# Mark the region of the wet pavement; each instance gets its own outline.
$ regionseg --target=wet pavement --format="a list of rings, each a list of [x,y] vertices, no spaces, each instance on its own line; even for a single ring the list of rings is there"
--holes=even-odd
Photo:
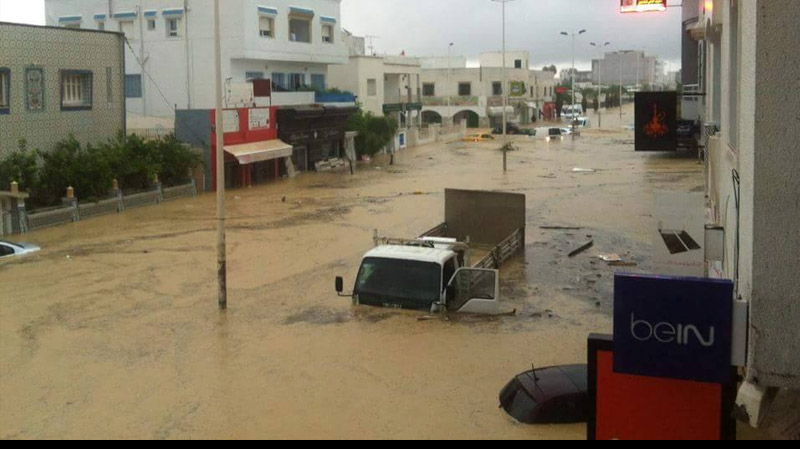
[[[445,143],[403,151],[391,167],[379,162],[361,168],[354,177],[344,173],[310,174],[250,189],[229,192],[229,310],[221,315],[216,306],[215,195],[206,195],[28,234],[25,238],[45,248],[34,258],[0,264],[0,438],[471,438],[584,439],[586,426],[528,426],[517,424],[498,408],[498,392],[513,376],[532,367],[585,362],[586,338],[590,332],[611,332],[612,283],[615,270],[646,272],[650,266],[648,231],[652,225],[652,191],[660,189],[702,191],[703,166],[689,155],[634,154],[631,132],[593,130],[576,140],[552,143],[515,138],[520,150],[509,154],[509,173],[504,175],[498,144]],[[386,235],[413,237],[442,221],[445,188],[492,189],[525,193],[529,204],[526,253],[510,262],[501,272],[504,311],[518,310],[514,317],[418,321],[420,313],[353,307],[334,293],[334,276],[341,275],[351,284],[362,254],[371,247],[374,228]],[[596,256],[615,252],[637,266],[612,268]],[[572,259],[566,256],[591,238],[595,246]],[[575,167],[597,170],[592,173],[572,173]],[[541,229],[556,226],[579,229]]]

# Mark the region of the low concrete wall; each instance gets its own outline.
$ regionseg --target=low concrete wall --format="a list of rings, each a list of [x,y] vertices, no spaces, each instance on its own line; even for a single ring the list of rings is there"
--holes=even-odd
[[[94,203],[82,203],[74,202],[72,205],[24,214],[21,219],[25,225],[22,233],[29,232],[48,227],[56,226],[79,221],[92,217],[117,213],[121,213],[131,208],[155,205],[177,198],[197,196],[196,184],[194,182],[190,184],[163,189],[159,187],[154,190],[126,196],[121,195]]]

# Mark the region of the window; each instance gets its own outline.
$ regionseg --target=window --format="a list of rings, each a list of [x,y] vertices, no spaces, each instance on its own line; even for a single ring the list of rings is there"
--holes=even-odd
[[[303,16],[296,16],[292,15],[289,20],[289,37],[290,41],[295,42],[310,43],[312,42],[311,23],[311,19]]]
[[[0,68],[0,114],[6,114],[10,113],[10,73],[9,69]]]
[[[134,39],[134,21],[119,21],[119,31],[123,33],[127,39]]]
[[[152,31],[156,30],[156,20],[154,19],[147,19],[147,29],[148,31]]]
[[[458,92],[459,96],[471,96],[472,92],[471,91],[471,83],[467,82],[463,82],[458,84]]]
[[[288,82],[286,74],[282,73],[272,73],[272,83],[273,91],[280,92],[284,92],[288,91]]]
[[[8,246],[0,244],[0,258],[5,257],[11,256],[15,254],[15,250],[10,246]]]
[[[25,84],[26,106],[27,110],[31,112],[37,112],[44,111],[45,107],[44,86],[44,70],[40,68],[28,68],[25,72]]]
[[[324,74],[311,74],[311,85],[318,91],[324,91],[326,88],[326,80]]]
[[[375,79],[368,79],[367,82],[367,95],[371,97],[377,96],[377,80]]]
[[[125,92],[126,98],[142,98],[142,75],[125,75]]]
[[[296,91],[300,89],[305,86],[305,74],[294,74],[290,74],[290,80],[289,78],[290,83],[289,87],[291,91]]]
[[[92,105],[92,72],[84,71],[61,71],[61,106],[62,110],[82,110],[91,109]]]
[[[521,69],[523,68],[522,63],[523,61],[519,59],[518,59],[516,60],[515,61],[515,68],[517,69]]]
[[[106,68],[107,94],[107,103],[113,103],[113,70],[110,66]]]
[[[323,24],[322,27],[322,38],[323,42],[328,43],[333,43],[334,41],[334,26],[329,24]]]
[[[501,82],[493,82],[492,85],[492,91],[494,96],[498,96],[503,95],[503,91],[502,84]]]
[[[423,83],[422,90],[423,88],[423,96],[427,97],[431,97],[435,96],[435,84],[433,83]]]
[[[249,72],[245,72],[245,77],[246,81],[259,80],[264,79],[264,74],[263,72],[251,71],[247,71]]]
[[[263,16],[259,18],[259,33],[260,37],[269,38],[274,38],[274,19],[270,17],[265,17]]]
[[[180,37],[179,27],[180,19],[174,18],[166,18],[167,38],[175,38]]]

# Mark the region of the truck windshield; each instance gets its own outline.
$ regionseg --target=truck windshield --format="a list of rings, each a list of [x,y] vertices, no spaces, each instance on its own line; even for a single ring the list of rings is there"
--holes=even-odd
[[[363,261],[356,283],[356,292],[362,303],[377,305],[393,304],[399,307],[424,309],[439,300],[442,286],[441,279],[441,268],[438,264],[434,263],[394,259],[368,258]]]

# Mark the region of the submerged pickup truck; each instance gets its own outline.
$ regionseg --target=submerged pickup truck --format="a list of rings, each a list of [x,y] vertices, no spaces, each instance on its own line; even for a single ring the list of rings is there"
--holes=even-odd
[[[434,313],[444,311],[488,315],[500,315],[499,296],[499,269],[502,264],[525,248],[526,195],[498,192],[457,190],[449,189],[445,191],[445,222],[414,239],[380,237],[376,231],[374,239],[376,247],[364,255],[352,294],[344,294],[344,281],[342,277],[336,277],[336,290],[339,296],[351,297],[355,305],[365,305],[381,307],[430,311]]]

